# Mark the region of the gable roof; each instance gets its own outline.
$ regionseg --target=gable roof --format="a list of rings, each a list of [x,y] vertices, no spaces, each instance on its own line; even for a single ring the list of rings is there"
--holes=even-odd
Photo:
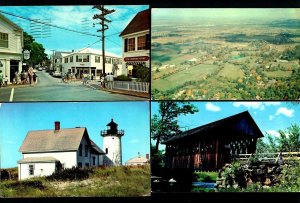
[[[93,148],[87,132],[86,128],[69,128],[67,129],[61,129],[57,131],[53,130],[45,130],[29,131],[26,136],[19,150],[19,151],[23,153],[38,152],[44,152],[65,151],[74,151],[78,150],[80,144],[83,136],[86,136],[88,142],[92,148]],[[99,147],[94,143],[95,146]]]
[[[119,36],[123,36],[129,34],[146,30],[150,30],[150,9],[149,9],[142,11],[137,14],[136,15],[132,20],[121,33]]]
[[[137,157],[132,158],[127,161],[126,164],[143,163],[146,163],[150,161],[146,158],[144,157],[137,156]]]
[[[5,22],[11,25],[17,29],[21,31],[23,31],[23,29],[19,26],[13,22],[9,19],[5,17],[5,16],[0,13],[0,19],[4,20]]]
[[[263,137],[264,136],[253,119],[248,111],[245,111],[238,114],[219,120],[190,130],[183,132],[180,134],[163,142],[163,144],[164,144],[190,136],[195,135],[202,135],[217,128],[222,128],[231,129],[242,132],[255,138]],[[252,127],[250,127],[246,129],[242,129],[242,125],[244,125],[247,123]]]

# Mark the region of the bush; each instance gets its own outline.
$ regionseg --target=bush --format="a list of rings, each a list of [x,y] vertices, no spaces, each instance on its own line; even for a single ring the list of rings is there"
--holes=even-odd
[[[4,186],[8,188],[20,189],[23,188],[33,188],[43,190],[47,188],[44,186],[42,181],[40,180],[25,180],[21,181],[17,181],[4,183],[6,184]]]
[[[91,168],[86,168],[72,167],[74,168],[70,168],[59,171],[55,171],[52,175],[46,177],[47,180],[81,180],[89,178],[89,176],[93,171],[93,169]]]
[[[124,75],[121,75],[114,78],[115,81],[131,81],[131,77],[130,79],[129,77]]]
[[[217,172],[194,172],[194,180],[196,180],[198,182],[216,182],[217,176]]]

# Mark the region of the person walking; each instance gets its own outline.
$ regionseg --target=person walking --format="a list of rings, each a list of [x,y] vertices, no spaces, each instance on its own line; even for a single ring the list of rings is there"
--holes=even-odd
[[[0,89],[2,87],[3,79],[3,74],[1,69],[0,71]]]
[[[28,70],[29,81],[30,85],[31,86],[33,82],[33,69],[31,65]]]
[[[108,88],[109,90],[109,82],[110,78],[109,73],[105,76],[105,81],[104,85],[105,83],[105,88]]]
[[[7,74],[4,78],[4,85],[7,86],[8,84],[8,78]]]
[[[37,82],[37,77],[36,73],[33,73],[33,77],[32,75],[33,79],[33,85],[34,87]]]
[[[65,81],[65,75],[62,71],[61,74],[62,83],[66,82]]]

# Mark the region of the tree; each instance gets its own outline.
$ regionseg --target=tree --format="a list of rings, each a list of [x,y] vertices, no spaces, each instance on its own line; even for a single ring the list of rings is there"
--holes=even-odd
[[[23,50],[24,49],[25,51],[25,49],[30,51],[30,59],[27,60],[27,63],[33,66],[41,63],[44,61],[48,61],[49,60],[46,53],[45,54],[45,50],[42,44],[35,42],[35,39],[30,35],[25,32],[23,32],[24,44]]]
[[[143,65],[140,65],[134,68],[136,68],[136,77],[139,78],[140,81],[145,82],[149,82],[150,80],[150,69],[147,67]]]
[[[159,114],[155,114],[152,118],[151,123],[151,139],[155,140],[156,141],[154,150],[157,152],[159,150],[159,146],[162,142],[175,136],[179,133],[181,132],[179,128],[178,121],[178,116],[183,115],[189,114],[193,114],[199,110],[193,105],[188,102],[183,102],[165,101],[161,101],[159,104]]]

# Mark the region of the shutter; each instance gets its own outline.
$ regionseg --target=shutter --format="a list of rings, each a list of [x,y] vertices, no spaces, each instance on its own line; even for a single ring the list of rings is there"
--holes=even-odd
[[[128,50],[128,46],[127,48],[128,44],[128,39],[125,39],[124,42],[124,52],[127,52]]]

